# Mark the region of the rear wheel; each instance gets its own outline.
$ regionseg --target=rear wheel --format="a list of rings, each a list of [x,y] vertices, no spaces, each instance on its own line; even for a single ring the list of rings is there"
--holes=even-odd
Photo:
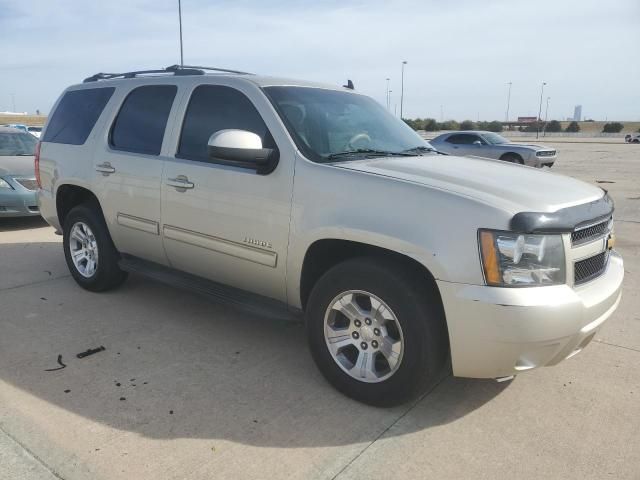
[[[118,265],[119,255],[113,243],[102,215],[97,206],[89,204],[83,204],[73,208],[65,218],[63,230],[63,246],[67,265],[75,281],[82,287],[91,291],[104,291],[117,287],[127,279],[127,273],[121,270]]]
[[[311,352],[321,372],[334,387],[351,398],[376,406],[390,406],[403,403],[423,392],[441,378],[448,360],[448,340],[445,323],[439,298],[425,281],[386,261],[372,258],[360,258],[347,261],[334,267],[321,277],[312,290],[307,307],[307,327]]]
[[[507,162],[520,164],[524,164],[524,162],[521,156],[515,153],[508,153],[501,156],[500,159]]]

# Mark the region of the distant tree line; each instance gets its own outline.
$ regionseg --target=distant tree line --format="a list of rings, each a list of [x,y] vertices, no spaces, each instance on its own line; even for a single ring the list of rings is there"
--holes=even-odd
[[[420,117],[416,119],[404,119],[405,123],[415,130],[435,131],[446,130],[483,130],[495,132],[500,132],[503,130],[503,126],[501,122],[497,121],[485,122],[487,121],[474,122],[470,120],[465,120],[460,123],[454,120],[448,120],[443,122],[439,122],[432,118],[421,119]]]
[[[439,122],[432,118],[404,119],[405,123],[415,130],[433,131],[448,130],[479,130],[495,132],[503,132],[503,124],[499,121],[483,121],[475,122],[471,120],[465,120],[460,123],[454,120],[448,120],[443,122]],[[520,126],[517,130],[526,132],[545,131],[551,133],[563,132],[561,123],[556,120],[552,120],[546,123],[542,122],[538,123],[534,122],[526,126]],[[602,133],[618,133],[622,131],[625,126],[619,122],[612,122],[604,124]],[[578,122],[572,120],[564,130],[566,132],[580,132],[580,126]]]

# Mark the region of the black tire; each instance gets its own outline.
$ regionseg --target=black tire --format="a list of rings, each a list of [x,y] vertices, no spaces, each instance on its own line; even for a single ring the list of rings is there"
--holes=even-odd
[[[65,258],[69,269],[75,281],[84,289],[95,292],[106,291],[117,287],[125,281],[128,274],[119,268],[118,263],[120,256],[114,245],[99,207],[91,203],[75,206],[65,218],[63,229],[63,243]],[[95,237],[98,251],[97,266],[93,275],[89,277],[83,276],[78,270],[71,257],[70,233],[74,225],[81,221],[90,228]]]
[[[501,156],[499,159],[510,163],[514,163],[523,165],[525,163],[524,162],[521,156],[515,153],[508,153]]]
[[[449,345],[445,319],[439,295],[435,290],[436,286],[390,261],[368,257],[362,257],[346,261],[333,267],[321,277],[313,287],[306,309],[307,333],[312,356],[323,375],[337,390],[354,399],[370,405],[387,407],[402,404],[418,396],[434,386],[448,373],[449,359]],[[377,383],[368,383],[355,379],[343,370],[334,359],[327,346],[324,334],[325,314],[335,296],[350,290],[362,290],[373,294],[386,303],[395,314],[402,329],[404,338],[404,352],[399,366],[391,376]]]
[[[632,139],[634,140],[630,143],[634,143],[636,144],[640,143],[640,139],[636,138],[637,139]]]

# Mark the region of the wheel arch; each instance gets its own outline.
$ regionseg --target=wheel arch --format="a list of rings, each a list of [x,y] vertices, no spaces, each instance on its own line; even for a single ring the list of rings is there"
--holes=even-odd
[[[300,303],[303,310],[305,309],[311,290],[320,277],[335,265],[352,258],[361,257],[374,257],[403,266],[418,282],[423,282],[431,288],[442,304],[438,287],[433,274],[424,264],[409,256],[383,247],[351,240],[331,238],[325,238],[314,241],[306,250],[300,273],[299,289]]]
[[[92,203],[98,208],[101,215],[103,215],[102,209],[99,201],[96,195],[92,191],[85,187],[75,184],[68,183],[57,186],[55,199],[56,205],[56,211],[59,222],[61,226],[64,226],[64,221],[71,209],[78,205],[86,203]]]

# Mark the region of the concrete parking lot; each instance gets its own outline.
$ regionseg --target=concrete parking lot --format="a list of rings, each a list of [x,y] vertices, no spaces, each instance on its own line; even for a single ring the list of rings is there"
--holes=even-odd
[[[302,324],[273,321],[223,307],[201,297],[133,276],[120,290],[98,295],[79,289],[67,273],[59,237],[39,219],[0,220],[0,479],[255,479],[511,478],[640,479],[640,146],[617,143],[561,143],[555,171],[595,183],[610,191],[616,202],[617,248],[625,258],[626,276],[621,307],[583,353],[557,366],[529,372],[508,383],[448,378],[416,403],[392,409],[377,409],[351,401],[333,390],[316,370],[306,346]],[[75,354],[102,345],[107,350],[79,360]],[[56,367],[59,354],[67,368],[46,372]]]

